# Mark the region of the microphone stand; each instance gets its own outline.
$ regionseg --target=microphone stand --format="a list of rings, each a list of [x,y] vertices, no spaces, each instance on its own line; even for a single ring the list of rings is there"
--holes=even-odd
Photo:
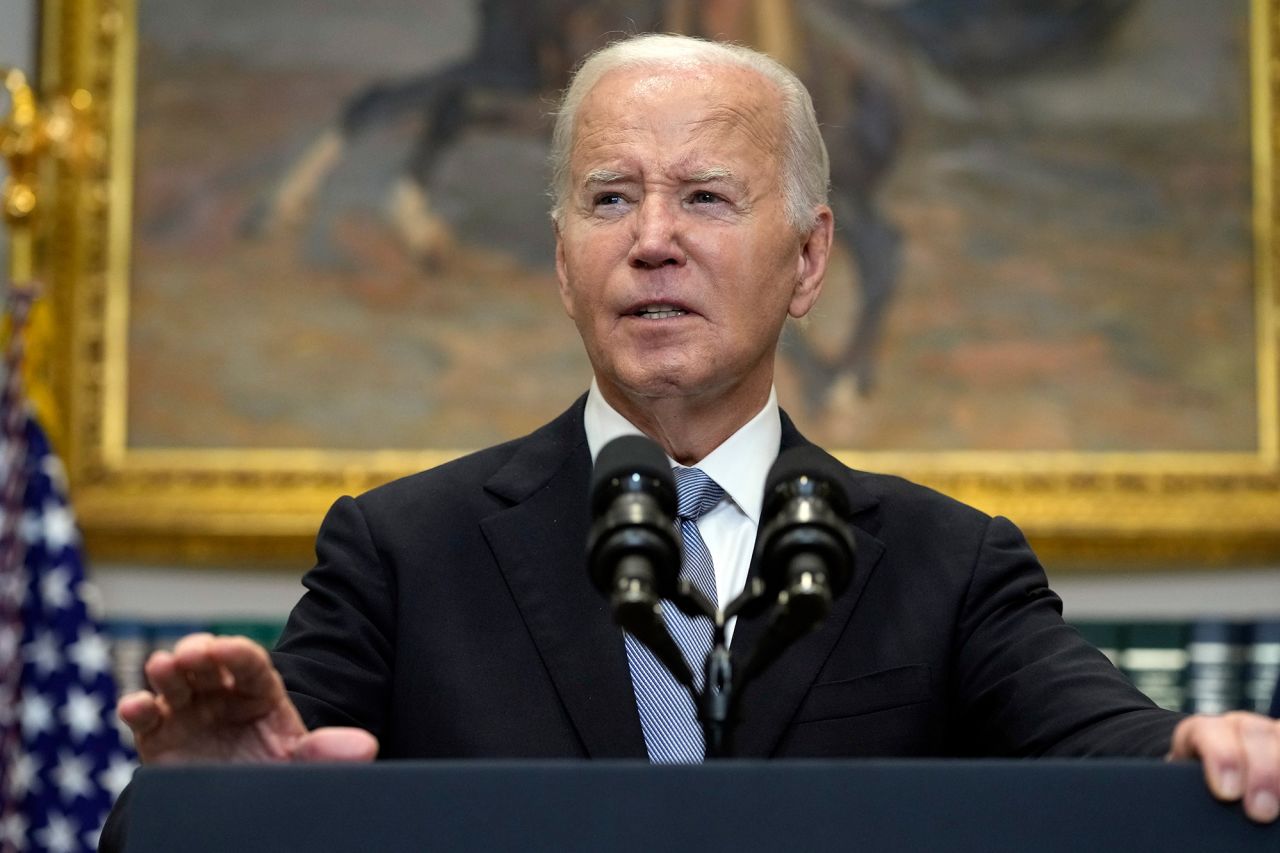
[[[713,628],[713,645],[705,660],[703,690],[699,696],[691,682],[680,679],[692,697],[704,730],[707,759],[726,758],[732,755],[731,734],[739,696],[748,684],[794,642],[818,626],[830,608],[831,598],[825,585],[814,586],[814,577],[825,573],[820,564],[803,558],[797,562],[795,576],[779,596],[768,628],[752,651],[740,673],[736,671],[726,640],[727,621],[745,612],[751,615],[761,614],[767,605],[768,585],[758,577],[749,578],[745,590],[721,610],[686,578],[680,578],[672,602],[689,617],[705,616],[711,619]]]
[[[767,588],[759,578],[750,579],[742,593],[722,609],[716,607],[703,592],[683,577],[678,582],[677,594],[672,600],[681,611],[692,617],[705,616],[711,619],[713,628],[713,645],[704,662],[704,680],[701,695],[697,694],[691,685],[686,685],[697,709],[704,731],[708,759],[731,757],[731,733],[738,694],[735,689],[733,661],[726,639],[726,622],[761,599]]]

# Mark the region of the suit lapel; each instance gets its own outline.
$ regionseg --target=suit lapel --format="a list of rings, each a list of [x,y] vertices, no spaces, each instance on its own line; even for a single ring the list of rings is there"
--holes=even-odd
[[[591,462],[582,426],[582,398],[569,411],[522,442],[510,460],[486,484],[486,489],[512,504],[482,522],[482,529],[554,684],[589,758],[646,757],[646,752],[621,635],[605,602],[588,580],[584,553],[589,524],[588,492]],[[820,628],[797,642],[745,689],[734,736],[734,753],[743,757],[767,757],[772,754],[852,616],[863,591],[885,548],[875,536],[877,500],[850,479],[846,483],[857,549],[853,579]],[[753,648],[767,623],[768,615],[738,621],[733,643],[736,658]],[[783,413],[781,450],[808,443]]]
[[[834,602],[831,612],[819,629],[799,640],[751,683],[742,692],[738,724],[733,736],[734,755],[744,757],[767,757],[772,754],[852,616],[864,589],[884,551],[884,546],[875,536],[877,499],[848,478],[845,483],[850,505],[849,520],[853,528],[856,546],[853,575],[848,589]],[[739,669],[764,632],[769,616],[767,612],[757,618],[740,620],[735,629],[732,645]],[[781,451],[808,443],[783,412]],[[753,565],[751,571],[754,575],[760,567]]]
[[[588,496],[591,460],[582,425],[583,398],[569,411],[525,440],[510,460],[484,486],[513,505],[482,521],[482,529],[554,684],[589,757],[646,757],[645,747],[631,684],[621,632],[613,622],[606,600],[590,585],[584,555],[589,523]]]

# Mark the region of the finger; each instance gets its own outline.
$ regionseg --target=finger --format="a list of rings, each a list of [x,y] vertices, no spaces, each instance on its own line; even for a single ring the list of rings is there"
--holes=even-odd
[[[229,637],[221,639],[212,652],[215,658],[231,675],[238,693],[251,698],[275,699],[284,694],[283,684],[266,651],[263,647],[245,637]]]
[[[188,683],[195,692],[213,692],[230,689],[230,676],[220,666],[211,653],[217,640],[213,635],[206,633],[197,633],[182,637],[175,646],[173,652],[177,668],[182,672]]]
[[[1243,745],[1245,760],[1245,790],[1244,801],[1246,814],[1253,820],[1264,823],[1274,821],[1280,813],[1280,723],[1260,715],[1248,714],[1239,719],[1237,723]]]
[[[300,738],[294,749],[292,756],[294,760],[302,762],[369,762],[375,758],[378,750],[378,742],[372,734],[362,729],[350,727],[328,727],[314,730]]]
[[[177,667],[172,653],[161,651],[152,654],[144,666],[144,673],[153,691],[164,698],[173,709],[181,709],[187,705],[192,695],[192,690],[184,675]]]
[[[122,696],[117,703],[117,714],[136,736],[144,736],[158,726],[163,718],[163,713],[154,695],[148,691],[137,691]]]
[[[1244,764],[1243,745],[1234,725],[1227,718],[1198,715],[1182,720],[1175,730],[1169,759],[1200,759],[1208,786],[1215,797],[1225,801],[1240,800],[1244,791]]]
[[[217,639],[213,634],[206,632],[196,632],[181,637],[175,644],[172,650],[175,657],[184,658],[199,654],[206,654],[210,645]]]

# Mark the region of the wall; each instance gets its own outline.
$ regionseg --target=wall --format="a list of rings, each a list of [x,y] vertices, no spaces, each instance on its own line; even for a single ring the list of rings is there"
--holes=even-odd
[[[1070,618],[1186,618],[1199,615],[1246,617],[1280,614],[1280,567],[1270,566],[1219,571],[1075,572],[1051,570],[1052,582],[1064,598]],[[179,566],[151,567],[102,563],[91,567],[107,617],[173,620],[229,617],[282,618],[302,591],[296,572],[193,569]],[[0,4],[0,64],[12,64],[34,73],[35,0],[3,0]],[[5,248],[0,244],[0,262]]]

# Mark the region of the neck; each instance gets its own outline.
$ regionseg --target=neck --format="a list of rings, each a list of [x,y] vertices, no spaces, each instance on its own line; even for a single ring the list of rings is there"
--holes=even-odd
[[[644,434],[658,443],[671,458],[686,466],[697,464],[760,412],[768,401],[772,385],[772,374],[762,383],[756,383],[750,387],[737,387],[726,393],[683,397],[646,397],[633,394],[599,381],[598,386],[606,401]]]

